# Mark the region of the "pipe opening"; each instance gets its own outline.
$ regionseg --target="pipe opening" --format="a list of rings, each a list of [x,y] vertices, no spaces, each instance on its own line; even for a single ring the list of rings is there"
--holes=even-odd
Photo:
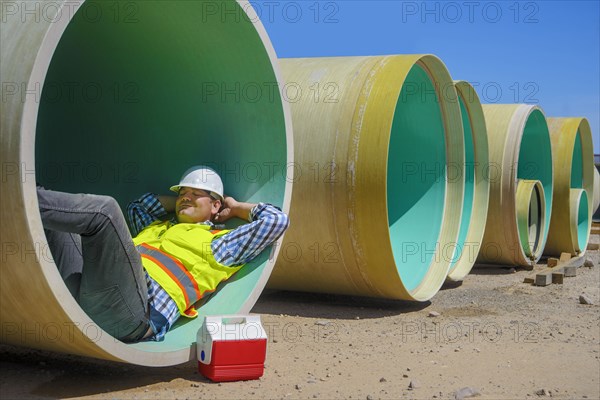
[[[460,90],[458,98],[461,112],[463,128],[464,138],[465,162],[463,171],[465,182],[463,206],[459,234],[457,242],[457,253],[454,257],[450,270],[453,270],[456,266],[466,242],[467,235],[469,231],[473,209],[475,196],[475,153],[473,137],[473,125],[471,121],[471,117],[466,106]]]
[[[580,190],[577,196],[576,204],[572,205],[577,208],[576,222],[577,238],[578,250],[582,252],[586,250],[589,238],[589,206],[587,194],[586,190]]]
[[[516,200],[518,205],[517,212],[517,223],[519,236],[521,245],[526,256],[531,259],[537,259],[541,251],[541,247],[546,223],[545,216],[545,196],[542,185],[539,181],[523,180],[519,180],[517,186]]]
[[[62,36],[52,58],[43,87],[39,108],[36,136],[36,179],[47,188],[54,190],[112,195],[122,207],[146,192],[168,194],[170,185],[177,183],[183,172],[192,165],[203,164],[216,168],[223,180],[226,193],[242,201],[256,202],[263,201],[282,207],[286,188],[287,158],[286,124],[283,107],[271,58],[257,29],[249,19],[208,17],[203,13],[202,2],[140,2],[133,2],[136,11],[134,23],[116,23],[109,17],[91,20],[82,16],[100,10],[105,16],[110,15],[112,4],[97,2],[85,2]],[[248,311],[265,284],[273,262],[266,252],[235,274],[230,281],[211,296],[199,310],[202,315]],[[165,342],[138,343],[131,346],[152,352],[186,349],[193,342],[202,317],[184,323],[183,319],[167,334]],[[244,12],[238,2],[229,2],[226,6]]]
[[[426,275],[433,256],[437,251],[443,216],[446,187],[446,144],[444,123],[437,92],[428,73],[417,63],[411,69],[402,88],[395,110],[388,153],[387,172],[387,197],[389,233],[394,257],[398,272],[406,289],[410,291],[418,287]]]
[[[581,133],[579,129],[575,137],[575,141],[572,155],[571,174],[571,188],[583,188],[583,151],[581,137]]]
[[[541,196],[542,196],[537,185],[536,185],[533,190],[529,208],[528,222],[529,240],[529,247],[531,251],[528,255],[530,256],[536,254],[539,248],[543,227],[542,223],[543,219],[543,214],[542,216],[543,209]]]
[[[523,131],[519,153],[517,175],[517,179],[535,180],[539,180],[542,186],[545,199],[545,210],[544,221],[550,221],[552,206],[553,180],[553,173],[551,143],[547,122],[543,114],[540,110],[536,109],[532,111],[527,120]],[[549,224],[545,224],[542,236],[542,242],[544,242],[549,228]]]
[[[592,211],[593,217],[592,217],[594,221],[600,221],[600,165],[596,165],[593,171],[593,177],[592,181],[593,185],[592,184],[593,190]]]

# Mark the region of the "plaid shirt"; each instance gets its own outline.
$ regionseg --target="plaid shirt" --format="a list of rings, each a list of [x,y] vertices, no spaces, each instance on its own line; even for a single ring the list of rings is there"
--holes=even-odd
[[[211,248],[216,261],[226,266],[233,266],[247,263],[256,257],[269,245],[280,237],[289,225],[289,218],[276,207],[270,204],[260,203],[250,211],[250,223],[243,225],[228,233],[212,241]],[[161,341],[180,316],[176,303],[158,283],[146,273],[146,278],[148,290],[148,301],[150,308],[150,324],[155,334],[149,340]],[[155,221],[163,219],[167,214],[156,194],[148,193],[137,200],[129,204],[127,208],[127,215],[134,237],[146,227]],[[203,223],[215,227],[209,220]],[[175,218],[170,222],[177,223]]]

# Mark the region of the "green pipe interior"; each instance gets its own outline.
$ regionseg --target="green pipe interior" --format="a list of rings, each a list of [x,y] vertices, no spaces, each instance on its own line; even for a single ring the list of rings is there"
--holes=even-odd
[[[584,189],[581,193],[581,195],[578,207],[577,218],[577,234],[578,246],[581,251],[585,251],[588,242],[589,226],[589,208],[587,193]]]
[[[439,240],[444,207],[446,179],[445,131],[439,101],[433,85],[427,73],[416,64],[410,71],[404,84],[395,110],[388,153],[387,174],[387,196],[389,232],[394,256],[398,272],[403,283],[408,291],[414,290],[424,280]]]
[[[284,198],[286,158],[285,122],[280,93],[272,87],[277,81],[269,56],[253,24],[245,19],[207,17],[203,12],[202,2],[189,1],[157,2],[136,1],[127,3],[135,5],[135,23],[115,22],[110,17],[114,3],[86,2],[77,13],[93,15],[100,8],[105,18],[93,20],[76,16],[63,35],[52,59],[41,96],[36,137],[36,178],[43,186],[56,190],[105,194],[115,197],[122,207],[146,191],[168,194],[168,187],[176,182],[190,165],[206,164],[214,167],[222,175],[226,193],[244,201],[265,201],[281,206]],[[199,310],[201,315],[236,312],[253,291],[267,262],[268,254],[263,255],[241,270]],[[191,322],[177,325],[162,343],[141,343],[132,345],[149,351],[162,351],[188,347],[201,323],[201,317]],[[227,5],[230,9],[239,7],[231,0]]]
[[[470,225],[474,199],[475,179],[475,159],[474,146],[472,132],[472,125],[470,120],[468,111],[460,94],[458,97],[460,106],[463,126],[464,138],[465,160],[464,171],[465,183],[464,198],[460,225],[460,229],[456,247],[457,251],[454,255],[450,270],[454,268],[464,248]]]
[[[543,218],[542,214],[544,194],[540,192],[537,185],[529,188],[528,198],[521,198],[521,201],[527,201],[526,213],[517,212],[517,221],[520,241],[522,249],[527,257],[533,257],[539,248],[541,237],[542,239]],[[523,181],[518,181],[518,187],[526,187],[520,185],[528,185]]]
[[[533,190],[528,215],[528,239],[529,251],[528,256],[533,256],[537,251],[539,247],[542,234],[542,217],[541,213],[542,209],[542,195],[539,191],[536,185]]]
[[[552,208],[553,178],[551,142],[546,121],[542,112],[536,109],[529,116],[525,125],[520,146],[518,164],[517,175],[517,179],[538,180],[541,182],[546,200],[545,211],[545,221],[550,221],[550,216]],[[546,223],[542,238],[541,244],[543,245],[549,228],[550,223]]]
[[[581,139],[581,134],[579,130],[576,135],[575,140],[572,158],[571,173],[571,188],[583,188],[583,153]]]

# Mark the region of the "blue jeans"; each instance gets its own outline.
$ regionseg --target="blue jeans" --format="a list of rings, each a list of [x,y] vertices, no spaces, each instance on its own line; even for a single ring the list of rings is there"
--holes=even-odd
[[[149,328],[147,286],[141,258],[134,245],[122,212],[116,200],[111,197],[86,194],[72,194],[48,190],[38,186],[37,191],[40,212],[43,225],[52,255],[69,290],[89,317],[100,327],[114,337],[125,342],[133,342],[141,339]]]

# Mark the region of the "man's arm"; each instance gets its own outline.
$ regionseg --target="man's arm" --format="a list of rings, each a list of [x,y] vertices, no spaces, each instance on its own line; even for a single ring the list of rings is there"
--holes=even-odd
[[[134,237],[146,227],[155,221],[160,220],[175,210],[175,203],[176,197],[172,196],[159,196],[153,193],[146,193],[138,199],[132,202],[127,206],[126,215]]]
[[[220,212],[217,221],[222,222],[234,216],[250,221],[250,223],[239,227],[225,235],[214,240],[211,245],[215,259],[223,265],[232,266],[247,263],[256,257],[268,246],[279,238],[289,226],[289,217],[276,207],[265,203],[254,204],[237,202],[228,196],[225,200],[225,206]]]
[[[223,201],[222,207],[215,217],[215,221],[222,223],[232,218],[236,217],[246,221],[252,222],[251,216],[251,212],[253,208],[257,206],[257,204],[251,203],[239,202],[232,197],[226,196]]]

